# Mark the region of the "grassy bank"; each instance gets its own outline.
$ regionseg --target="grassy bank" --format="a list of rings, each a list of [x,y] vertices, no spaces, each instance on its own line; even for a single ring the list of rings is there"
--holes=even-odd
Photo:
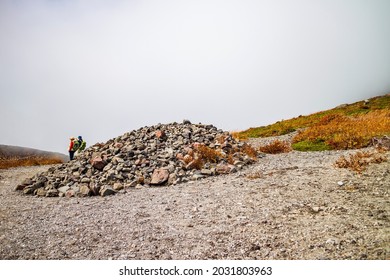
[[[365,147],[369,145],[373,137],[378,137],[390,134],[390,95],[386,95],[373,98],[366,101],[361,101],[351,104],[345,104],[329,110],[323,111],[306,116],[301,116],[287,120],[280,121],[271,125],[252,128],[241,132],[235,133],[235,136],[241,139],[276,136],[282,135],[299,130],[301,131],[294,137],[292,147],[293,149],[303,151],[313,151],[339,149],[349,149]]]

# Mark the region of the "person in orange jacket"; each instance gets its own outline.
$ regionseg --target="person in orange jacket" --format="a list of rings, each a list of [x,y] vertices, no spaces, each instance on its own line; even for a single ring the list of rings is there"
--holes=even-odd
[[[70,141],[68,149],[70,160],[73,160],[74,156],[75,153],[77,149],[75,149],[75,141],[77,141],[76,138],[72,137],[70,137]]]

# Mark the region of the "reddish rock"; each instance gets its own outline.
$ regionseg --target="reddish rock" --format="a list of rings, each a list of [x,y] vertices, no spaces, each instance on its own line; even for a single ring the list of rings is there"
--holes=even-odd
[[[165,132],[161,130],[157,130],[155,133],[155,134],[158,139],[162,139],[166,138],[166,136]]]
[[[151,181],[150,184],[153,185],[159,185],[164,183],[168,180],[169,176],[169,171],[166,169],[161,168],[159,169],[155,169],[152,175]]]
[[[94,156],[96,157],[93,157],[91,161],[91,165],[96,169],[101,170],[106,166],[106,162],[101,158],[103,157],[98,156]]]
[[[122,143],[118,142],[114,144],[115,149],[116,148],[120,148],[119,149],[123,147],[125,145]]]
[[[66,191],[65,196],[69,198],[72,197],[74,197],[76,193],[74,189],[70,189]]]

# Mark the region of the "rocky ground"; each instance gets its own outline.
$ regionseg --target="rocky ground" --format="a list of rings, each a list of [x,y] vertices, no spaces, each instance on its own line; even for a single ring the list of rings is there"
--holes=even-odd
[[[25,194],[52,197],[56,196],[65,197],[75,197],[96,195],[105,196],[115,194],[122,189],[149,186],[173,185],[220,174],[233,173],[254,162],[259,154],[247,143],[237,140],[228,132],[218,129],[214,125],[194,124],[186,120],[181,123],[160,124],[131,131],[110,140],[105,143],[98,143],[78,154],[75,160],[56,166],[23,181],[16,188]]]
[[[69,198],[28,196],[14,190],[23,180],[50,167],[28,167],[0,170],[0,259],[294,259],[390,259],[390,226],[389,215],[390,161],[372,165],[361,174],[335,167],[334,162],[341,156],[355,151],[293,152],[285,154],[268,155],[236,173],[209,177],[200,180],[169,186],[160,186],[123,189],[116,196],[73,197]]]

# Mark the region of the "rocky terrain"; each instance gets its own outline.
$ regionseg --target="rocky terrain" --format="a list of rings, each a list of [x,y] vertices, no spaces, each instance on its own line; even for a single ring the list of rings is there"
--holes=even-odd
[[[130,132],[104,143],[98,143],[79,154],[76,160],[51,168],[46,172],[37,175],[22,182],[17,188],[27,194],[50,197],[55,196],[68,197],[98,195],[104,196],[114,194],[120,190],[133,187],[137,188],[150,185],[171,185],[200,179],[205,177],[236,172],[257,159],[257,153],[246,143],[237,141],[227,132],[222,131],[211,125],[191,124],[188,120],[182,123],[162,124],[154,126],[141,128]]]
[[[0,170],[0,259],[295,259],[390,259],[389,189],[390,185],[390,161],[370,165],[362,174],[334,166],[339,156],[352,154],[357,151],[297,152],[263,156],[250,165],[246,164],[232,173],[193,179],[193,175],[202,175],[199,169],[188,169],[187,181],[174,184],[152,185],[152,169],[144,179],[151,182],[137,182],[137,187],[124,187],[114,196],[61,197],[31,196],[13,190],[23,181],[34,176],[38,172],[44,172],[48,182],[52,179],[50,173],[69,170],[61,165],[49,167],[28,167]],[[121,138],[107,142],[106,155],[114,148],[122,152],[124,147],[115,147]],[[108,177],[98,176],[97,170],[89,178],[96,180],[108,180]],[[217,164],[230,164],[222,161],[208,164],[205,169],[217,168]],[[250,141],[252,145],[260,145],[270,139]],[[142,143],[149,148],[150,139]],[[90,165],[88,157],[80,159]],[[115,159],[114,155],[103,169]],[[64,178],[59,183],[69,184]],[[123,185],[132,184],[125,179]],[[118,176],[124,174],[116,169]],[[134,164],[123,168],[132,168]],[[156,163],[156,168],[163,166]]]

